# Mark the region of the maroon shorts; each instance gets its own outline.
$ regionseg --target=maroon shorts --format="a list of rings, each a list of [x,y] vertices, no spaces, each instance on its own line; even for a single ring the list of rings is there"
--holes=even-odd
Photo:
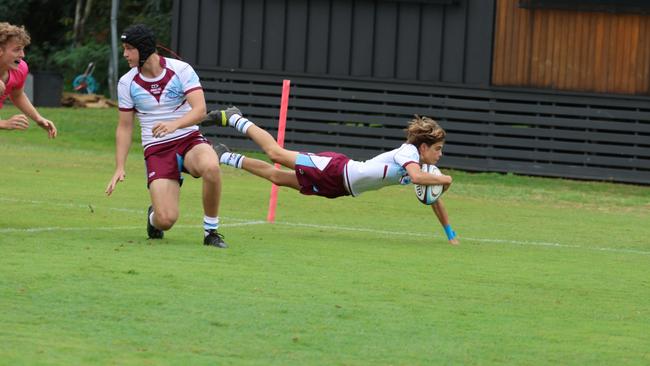
[[[300,153],[296,159],[295,172],[297,178],[300,185],[300,193],[307,195],[316,195],[331,198],[341,197],[350,194],[345,190],[343,173],[345,166],[350,159],[346,156],[342,154],[331,152],[322,152],[324,153],[312,154]]]
[[[167,142],[147,147],[144,152],[147,177],[147,188],[155,179],[169,179],[178,180],[182,185],[182,179],[181,172],[189,173],[184,167],[183,162],[185,155],[190,149],[199,144],[206,143],[210,143],[203,137],[199,131],[194,131],[186,136]]]

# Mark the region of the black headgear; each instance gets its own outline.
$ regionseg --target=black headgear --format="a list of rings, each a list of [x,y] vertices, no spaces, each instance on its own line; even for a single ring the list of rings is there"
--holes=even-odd
[[[154,32],[143,24],[135,24],[125,29],[121,36],[121,40],[123,43],[127,43],[139,50],[139,67],[142,67],[145,62],[151,54],[155,53],[156,49],[156,42]]]

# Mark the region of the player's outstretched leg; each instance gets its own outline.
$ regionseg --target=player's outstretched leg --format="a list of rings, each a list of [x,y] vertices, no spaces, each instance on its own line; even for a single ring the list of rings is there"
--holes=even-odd
[[[220,164],[228,165],[238,169],[242,169],[242,164],[244,160],[245,156],[241,154],[233,153],[225,144],[219,143],[213,146],[213,147],[218,156]]]
[[[221,157],[224,153],[231,152],[230,148],[224,144],[222,143],[218,143],[214,145],[213,144],[213,148],[217,154],[217,155],[220,159]]]
[[[290,171],[277,169],[272,165],[264,161],[247,157],[245,155],[232,152],[225,144],[218,144],[213,147],[218,155],[220,160],[220,164],[228,165],[238,169],[242,169],[257,176],[265,179],[279,186],[285,186],[299,190],[300,186],[294,172]]]
[[[230,126],[236,128],[240,133],[246,134],[247,128],[253,123],[242,117],[241,111],[235,106],[231,106],[224,110],[214,110],[209,112],[203,122],[214,122],[221,126]],[[240,118],[236,118],[231,121],[231,117],[237,114]]]
[[[280,164],[293,170],[298,153],[294,151],[287,150],[279,146],[279,145],[271,134],[254,124],[253,122],[242,116],[241,112],[238,108],[233,106],[218,112],[212,111],[207,115],[211,118],[216,119],[216,122],[224,125],[226,124],[236,129],[250,138],[258,145],[273,162]]]

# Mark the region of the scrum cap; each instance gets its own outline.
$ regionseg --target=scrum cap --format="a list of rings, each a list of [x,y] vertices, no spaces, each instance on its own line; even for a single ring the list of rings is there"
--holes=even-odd
[[[121,40],[123,43],[127,43],[139,50],[139,67],[142,67],[148,57],[156,51],[156,42],[154,32],[143,24],[135,24],[125,29],[121,36]]]

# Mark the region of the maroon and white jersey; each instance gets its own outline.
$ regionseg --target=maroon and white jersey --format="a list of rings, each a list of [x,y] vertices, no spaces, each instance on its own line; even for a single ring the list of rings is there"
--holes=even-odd
[[[419,164],[420,155],[418,149],[414,145],[406,143],[397,148],[378,155],[366,161],[355,161],[342,154],[331,152],[325,152],[317,154],[299,153],[296,158],[295,165],[295,171],[300,187],[300,192],[307,195],[317,195],[332,198],[348,195],[357,196],[366,191],[376,190],[389,185],[409,184],[411,180],[405,167],[410,164]]]
[[[420,156],[417,147],[411,144],[405,143],[398,148],[378,155],[369,160],[363,162],[351,160],[347,163],[345,171],[345,182],[347,189],[352,196],[357,196],[366,191],[375,190],[389,185],[410,184],[410,179],[406,170],[406,166],[410,164],[419,164]]]
[[[151,131],[158,122],[170,122],[180,118],[190,111],[191,107],[185,98],[187,94],[202,89],[198,75],[189,64],[178,60],[167,58],[160,56],[160,64],[163,70],[161,75],[153,79],[147,78],[140,74],[137,67],[132,68],[129,72],[120,78],[118,85],[118,99],[120,111],[134,111],[140,122],[141,128],[142,144],[145,149],[151,146],[168,141],[179,139],[199,129],[196,125],[177,130],[173,133],[160,138],[154,138]]]

